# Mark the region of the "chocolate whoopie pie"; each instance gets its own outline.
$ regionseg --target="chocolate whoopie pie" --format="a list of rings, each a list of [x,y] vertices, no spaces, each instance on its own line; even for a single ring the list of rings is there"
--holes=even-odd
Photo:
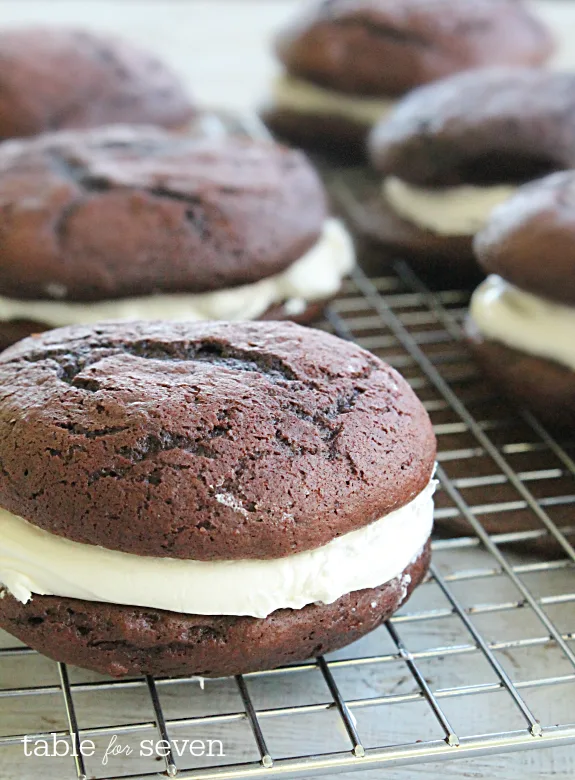
[[[153,127],[115,127],[81,131],[66,131],[0,145],[0,339],[3,347],[28,334],[52,327],[109,319],[232,320],[264,317],[308,319],[319,311],[324,300],[334,296],[354,260],[353,244],[341,223],[328,215],[324,190],[316,173],[302,154],[269,142],[229,138],[179,137]]]
[[[138,322],[64,328],[26,339],[0,356],[0,583],[0,626],[49,657],[113,675],[142,674],[219,676],[269,668],[341,647],[375,628],[402,604],[427,573],[433,510],[435,439],[427,413],[405,380],[394,369],[355,345],[292,323],[190,323]]]
[[[550,32],[516,0],[339,0],[322,0],[307,4],[305,10],[277,38],[276,51],[285,71],[274,84],[273,95],[263,113],[270,128],[285,138],[326,151],[342,151],[351,156],[363,155],[365,139],[370,128],[392,109],[395,101],[415,87],[466,69],[488,65],[539,65],[548,58],[553,48]]]
[[[457,75],[417,90],[403,100],[389,117],[374,128],[369,143],[371,158],[375,169],[383,179],[373,187],[352,219],[359,231],[377,241],[418,261],[419,266],[437,272],[443,269],[463,277],[474,274],[476,267],[472,249],[472,236],[482,228],[494,206],[510,197],[519,185],[558,170],[575,167],[575,74],[524,68],[488,68]]]
[[[494,211],[485,228],[476,236],[475,245],[478,261],[489,275],[473,294],[467,330],[476,356],[486,372],[501,389],[549,423],[569,427],[575,427],[575,170],[555,174],[520,188],[514,197]]]
[[[153,124],[176,129],[184,126],[194,113],[194,109],[177,75],[152,55],[127,42],[106,34],[74,29],[54,27],[25,27],[0,30],[0,139],[33,135],[65,128],[84,128],[116,123]]]

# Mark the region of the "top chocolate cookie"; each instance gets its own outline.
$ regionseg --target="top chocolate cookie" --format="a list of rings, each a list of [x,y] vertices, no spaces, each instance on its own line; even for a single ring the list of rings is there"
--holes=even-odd
[[[177,76],[159,60],[129,43],[101,33],[54,27],[4,29],[0,34],[0,139],[32,135],[57,129],[90,127],[121,122],[147,123],[176,128],[183,125],[192,115],[193,108]]]
[[[116,127],[82,131],[66,131],[0,145],[0,295],[21,299],[97,300],[175,292],[198,293],[248,284],[282,271],[318,242],[326,217],[326,197],[317,174],[302,154],[267,141],[175,136],[154,127]]]
[[[546,61],[553,49],[553,42],[547,29],[529,13],[521,2],[510,0],[323,0],[315,3],[277,37],[277,54],[290,74],[339,91],[367,95],[400,95],[417,86],[465,69],[491,64],[510,65],[536,65]]]
[[[404,378],[366,350],[322,332],[287,323],[142,323],[68,327],[27,339],[5,351],[0,358],[0,506],[42,528],[73,540],[142,555],[200,559],[274,558],[317,547],[346,532],[362,527],[411,501],[429,483],[435,459],[435,439],[428,415]]]
[[[575,74],[527,68],[489,68],[462,73],[416,90],[400,102],[395,110],[372,131],[369,142],[371,157],[376,168],[387,175],[393,175],[413,184],[450,186],[465,183],[523,182],[560,169],[575,167]]]
[[[551,300],[575,306],[575,171],[566,171],[549,176],[520,188],[514,196],[495,210],[486,226],[475,238],[474,247],[478,261],[488,273],[495,273],[524,290]]]

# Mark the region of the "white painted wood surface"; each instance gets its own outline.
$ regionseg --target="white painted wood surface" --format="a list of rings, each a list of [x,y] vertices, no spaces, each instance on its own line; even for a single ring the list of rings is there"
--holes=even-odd
[[[271,34],[295,8],[291,0],[21,0],[0,0],[0,21],[2,25],[36,22],[66,23],[116,30],[153,49],[171,61],[188,80],[195,94],[203,103],[246,111],[257,106],[275,69],[268,45]],[[575,777],[575,747],[463,761],[348,775],[386,780],[428,780],[476,778],[506,780],[565,779]],[[427,738],[435,723],[423,704],[389,708],[390,719],[374,721],[366,710],[357,713],[360,729],[369,744]],[[210,681],[204,695],[196,685],[162,687],[161,695],[168,717],[241,709],[241,704],[231,681]],[[111,713],[116,724],[136,719],[146,721],[152,717],[146,691],[127,691],[120,694],[76,695],[81,727],[110,722]],[[0,734],[65,728],[61,696],[1,701]],[[321,725],[313,717],[303,718],[301,732],[294,733],[293,721],[266,720],[266,735],[276,756],[299,738],[304,752],[347,749],[345,735],[336,727],[325,730],[325,715]],[[282,706],[289,702],[329,699],[318,672],[310,672],[303,684],[294,685],[290,677],[252,683],[256,707]],[[521,726],[500,697],[479,706],[473,698],[454,700],[449,712],[456,721],[465,723],[469,733],[486,730],[486,717],[494,730]],[[0,753],[0,778],[72,778],[70,761],[23,759],[20,745]],[[575,68],[575,2],[544,0],[533,4],[554,26],[563,43],[557,63]],[[57,683],[54,665],[39,656],[24,662],[15,660],[0,664],[0,686]],[[560,686],[543,695],[534,690],[528,698],[548,719],[575,721],[573,686]],[[363,671],[343,672],[338,680],[346,694],[357,698],[375,695],[381,691],[380,670],[366,666]],[[468,640],[442,621],[408,631],[411,647],[430,647]],[[493,679],[488,669],[464,659],[443,661],[441,685]],[[515,678],[525,679],[545,676],[545,654],[529,654],[529,660],[509,653],[509,668]],[[233,731],[236,738],[225,748],[244,760],[256,759],[247,725],[239,723]],[[98,776],[151,770],[150,764],[123,758],[107,768],[98,767]],[[401,664],[392,664],[386,674],[385,689],[407,690],[410,685]],[[500,614],[485,618],[481,627],[490,635],[499,636],[509,629],[508,616]],[[386,638],[380,633],[364,641],[353,653],[387,652]],[[467,565],[465,554],[439,560],[442,571]],[[559,574],[552,583],[555,589],[573,590],[572,578]],[[87,673],[72,671],[75,680],[98,679]],[[1,647],[14,646],[14,640],[0,634]],[[502,598],[499,593],[485,596],[485,600]],[[477,566],[477,553],[467,564]],[[428,670],[432,680],[435,672],[432,663]],[[202,736],[217,738],[216,730]]]

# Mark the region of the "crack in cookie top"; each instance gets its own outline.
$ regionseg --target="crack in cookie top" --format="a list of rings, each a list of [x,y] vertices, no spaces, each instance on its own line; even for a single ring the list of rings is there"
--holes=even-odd
[[[475,238],[474,247],[477,259],[486,272],[497,274],[523,290],[552,301],[575,306],[575,171],[564,171],[547,177],[519,188],[514,196],[495,210],[486,226]]]
[[[557,170],[575,166],[575,74],[526,68],[487,68],[457,75],[418,89],[399,103],[394,111],[372,131],[369,142],[371,157],[376,168],[385,175],[393,175],[411,183],[430,186],[449,186],[467,183],[520,183]]]
[[[177,75],[156,57],[124,40],[106,34],[85,30],[34,26],[1,30],[0,35],[2,65],[0,76],[0,138],[18,137],[66,128],[80,128],[122,122],[151,123],[169,127],[181,127],[195,111]]]
[[[29,140],[7,142],[0,149],[0,295],[22,299],[55,298],[80,301],[174,292],[198,293],[252,283],[281,272],[317,243],[326,218],[326,200],[320,180],[302,153],[272,143],[228,138],[177,137],[157,129],[119,126],[89,131],[56,133]]]
[[[370,95],[400,95],[417,86],[465,69],[487,65],[537,65],[545,61],[553,51],[553,41],[547,29],[516,0],[323,0],[312,4],[278,36],[276,47],[278,55],[290,74],[342,92]]]
[[[365,350],[327,334],[287,323],[143,323],[64,328],[22,341],[0,356],[0,506],[44,529],[73,540],[142,555],[200,559],[276,558],[323,545],[339,535],[364,526],[409,502],[427,486],[433,472],[436,442],[427,413],[405,380],[396,371]]]

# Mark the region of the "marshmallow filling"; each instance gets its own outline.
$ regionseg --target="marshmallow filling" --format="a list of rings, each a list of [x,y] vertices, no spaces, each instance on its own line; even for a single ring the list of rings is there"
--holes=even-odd
[[[497,275],[491,275],[474,291],[470,305],[470,315],[477,328],[486,339],[500,342],[507,346],[534,356],[549,359],[575,371],[575,308],[547,300],[521,290]]]
[[[370,128],[392,111],[395,105],[395,99],[378,98],[347,94],[324,88],[305,80],[295,78],[287,74],[283,74],[277,78],[273,86],[273,101],[276,108],[292,111],[297,113],[318,116],[334,116],[344,118]]]
[[[420,228],[442,236],[472,236],[485,226],[494,208],[512,196],[517,188],[511,185],[478,186],[466,185],[448,188],[427,188],[415,186],[390,175],[384,181],[382,187],[383,197],[400,217]]]
[[[281,608],[300,609],[311,603],[328,604],[353,591],[377,587],[401,577],[407,567],[419,557],[431,534],[433,519],[435,481],[431,480],[424,490],[407,504],[362,528],[347,533],[317,548],[277,559],[257,559],[202,561],[140,556],[67,540],[43,530],[4,510],[0,510],[0,583],[19,601],[26,603],[36,594],[75,598],[90,601],[154,608],[187,614],[252,616],[260,619]]]

